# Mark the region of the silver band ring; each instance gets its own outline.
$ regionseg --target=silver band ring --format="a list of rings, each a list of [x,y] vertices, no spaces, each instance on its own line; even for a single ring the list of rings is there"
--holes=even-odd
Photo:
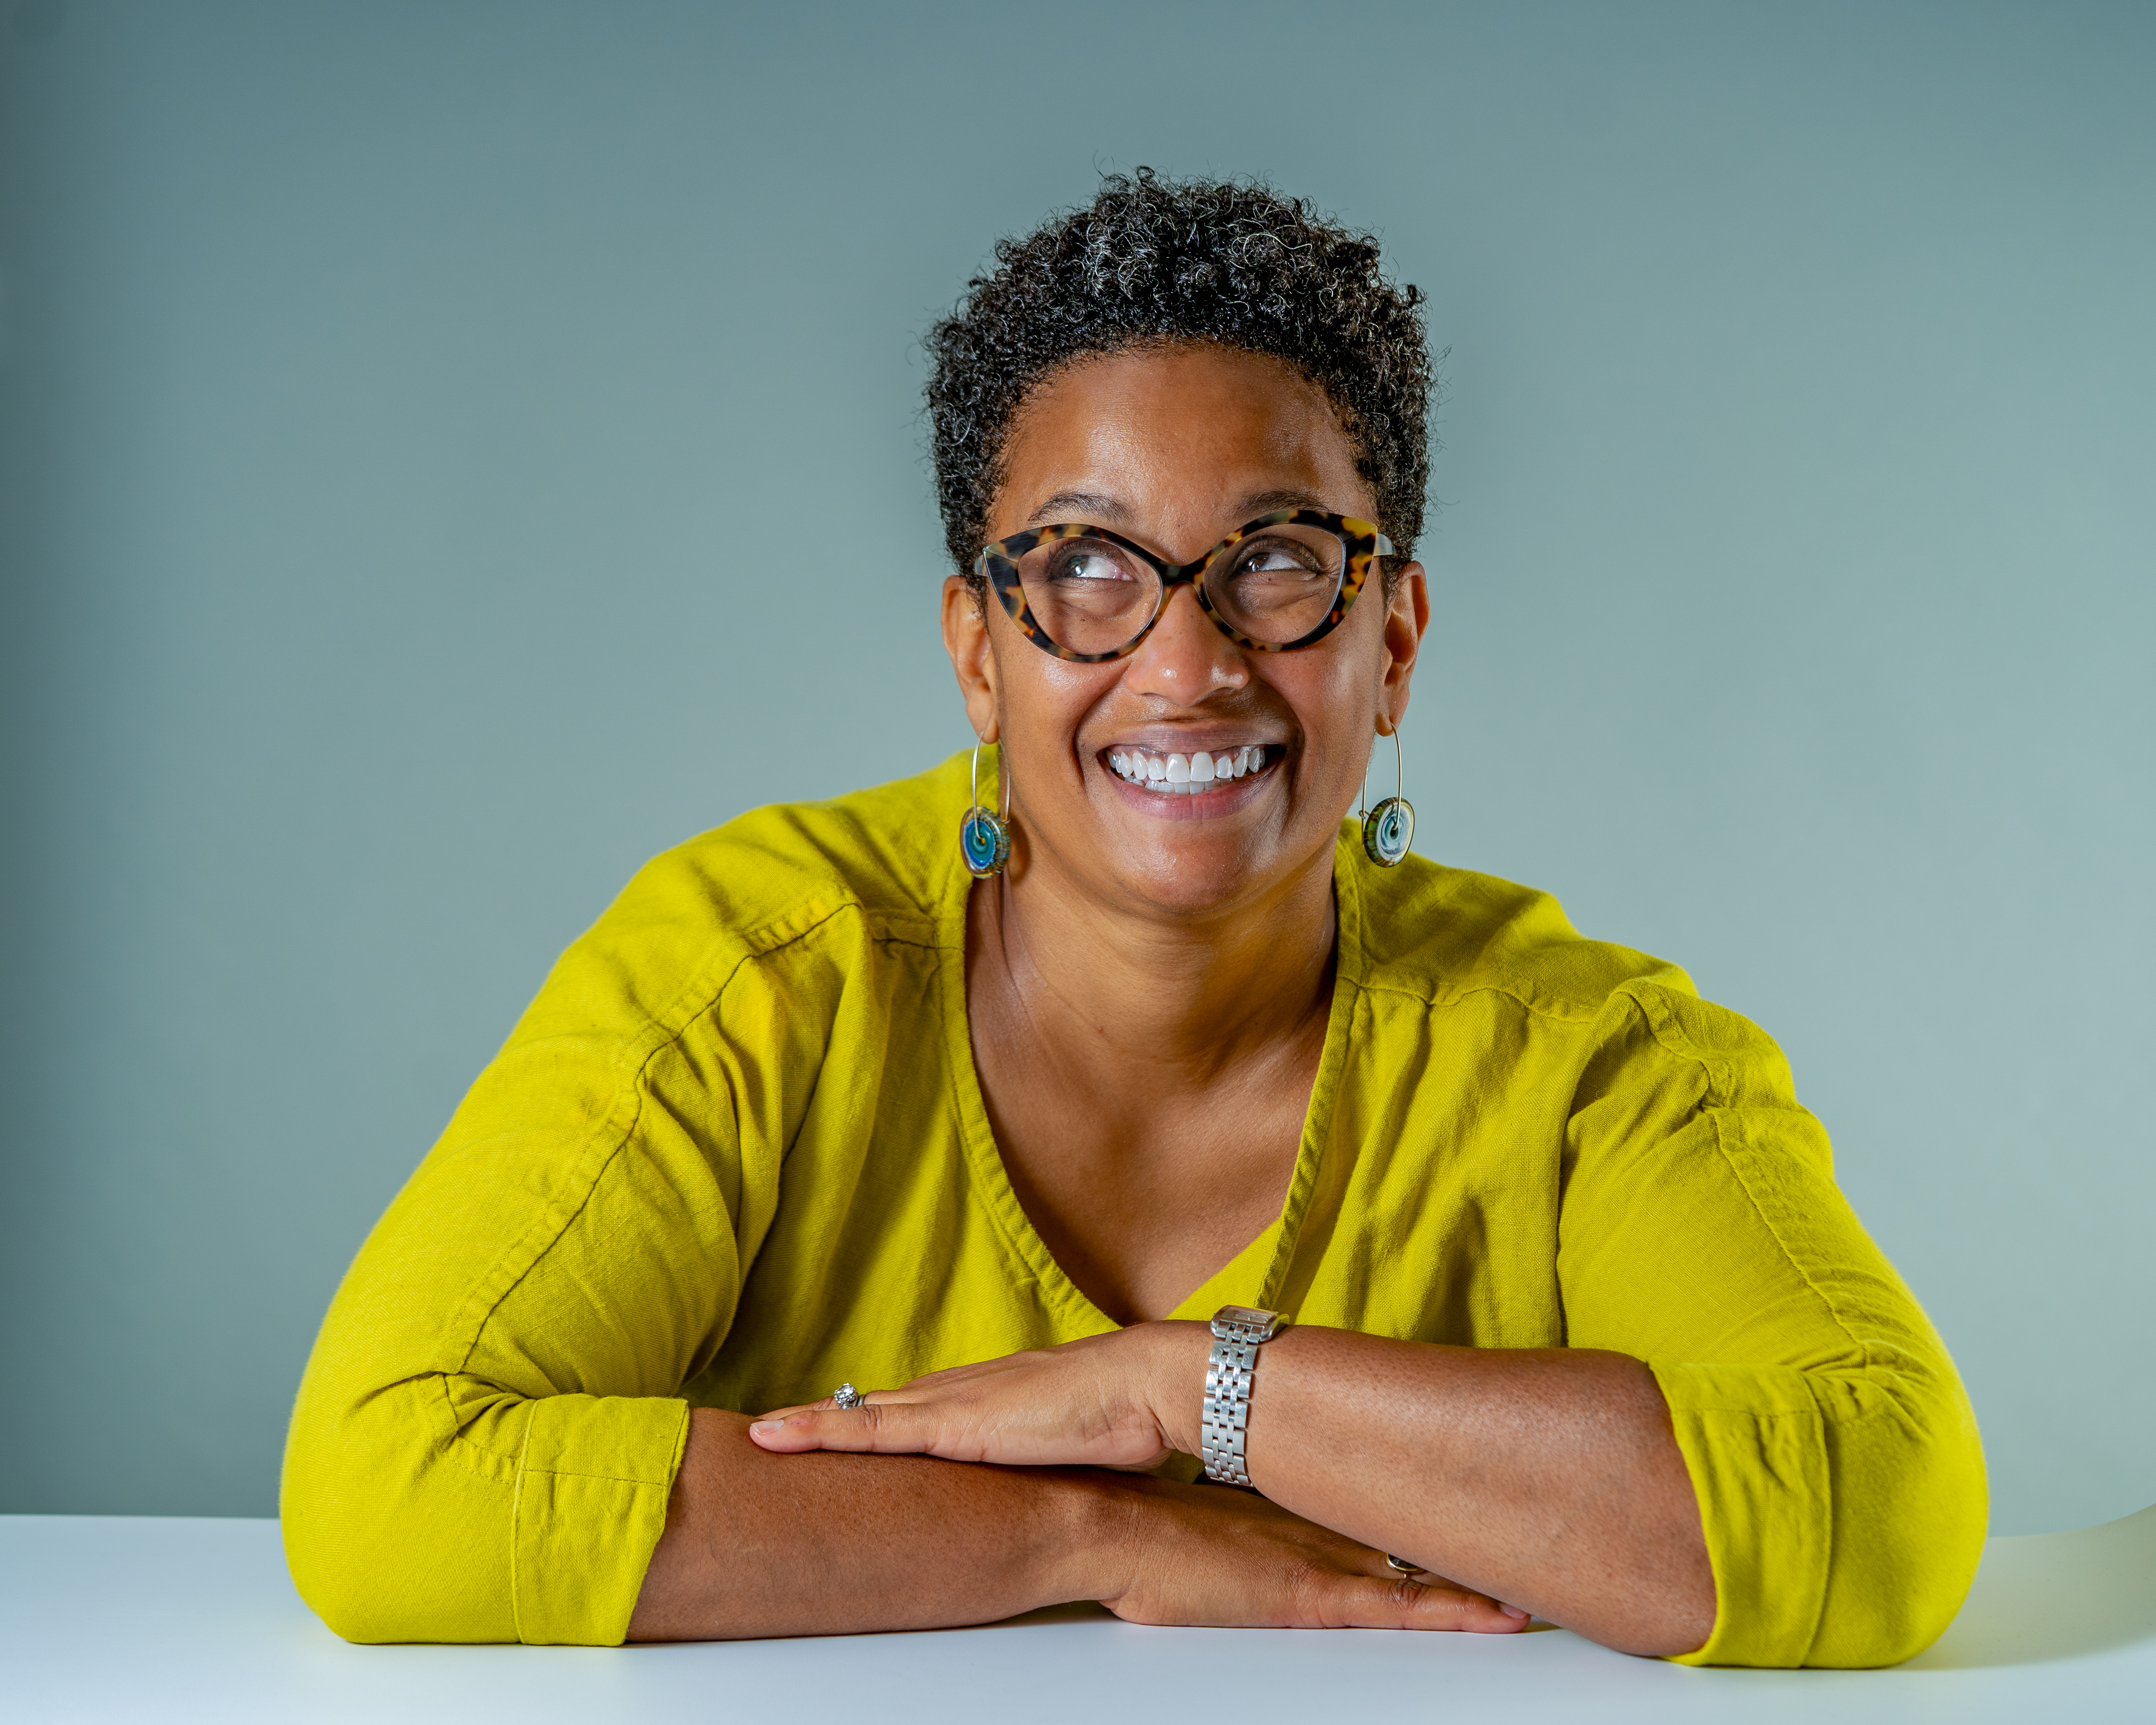
[[[1423,1573],[1424,1567],[1388,1553],[1384,1554],[1384,1560],[1392,1569],[1404,1575],[1413,1575]]]
[[[843,1410],[850,1410],[863,1405],[866,1399],[865,1394],[858,1390],[850,1381],[842,1384],[833,1392],[832,1399],[836,1407]]]

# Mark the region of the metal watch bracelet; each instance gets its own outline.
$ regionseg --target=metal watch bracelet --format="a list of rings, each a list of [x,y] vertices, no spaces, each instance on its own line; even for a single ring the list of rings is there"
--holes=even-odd
[[[1250,1405],[1260,1347],[1277,1334],[1286,1321],[1282,1313],[1229,1305],[1217,1311],[1209,1325],[1214,1341],[1209,1358],[1200,1430],[1200,1457],[1207,1479],[1250,1489],[1251,1483],[1245,1464],[1245,1442]]]

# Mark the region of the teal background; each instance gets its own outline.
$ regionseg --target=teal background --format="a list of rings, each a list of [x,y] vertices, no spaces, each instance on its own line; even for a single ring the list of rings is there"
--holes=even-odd
[[[289,1397],[336,1276],[552,962],[645,855],[760,801],[824,796],[916,770],[968,739],[934,627],[940,558],[918,414],[919,334],[1005,233],[1089,195],[1104,167],[1262,175],[1380,234],[1450,354],[1428,541],[1440,622],[1404,738],[1422,851],[1555,890],[1585,930],[1664,952],[1784,1042],[1858,1209],[1927,1301],[1969,1376],[1992,1458],[1995,1532],[2076,1526],[2156,1501],[2150,1079],[2156,536],[2156,10],[2140,5],[926,5],[31,3],[0,8],[0,540],[5,845],[0,997],[0,1510],[268,1514]]]

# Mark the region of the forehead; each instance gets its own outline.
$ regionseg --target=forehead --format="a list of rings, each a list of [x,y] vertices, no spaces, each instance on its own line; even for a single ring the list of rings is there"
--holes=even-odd
[[[1241,524],[1236,510],[1246,497],[1292,490],[1340,513],[1368,516],[1374,501],[1356,470],[1355,451],[1328,399],[1302,372],[1282,360],[1208,344],[1140,349],[1080,361],[1048,378],[1029,395],[1006,444],[991,527],[995,535],[1015,530],[1042,506],[1066,493],[1116,501],[1128,513],[1163,530],[1185,523],[1196,531]]]

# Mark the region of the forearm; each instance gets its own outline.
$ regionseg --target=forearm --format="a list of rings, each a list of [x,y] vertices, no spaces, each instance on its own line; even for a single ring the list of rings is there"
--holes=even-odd
[[[1486,1350],[1414,1344],[1320,1327],[1292,1327],[1263,1348],[1245,1440],[1252,1480],[1270,1499],[1306,1518],[1406,1557],[1460,1583],[1627,1651],[1670,1655],[1698,1647],[1713,1628],[1716,1593],[1691,1487],[1659,1389],[1644,1364],[1620,1354],[1587,1350]],[[1195,1450],[1207,1337],[1203,1325],[1163,1325],[1161,1379],[1160,1414],[1176,1446]]]
[[[913,1456],[770,1454],[748,1441],[745,1416],[697,1409],[667,1515],[629,1629],[630,1640],[711,1640],[917,1629],[992,1621],[1046,1604],[1105,1595],[1113,1584],[1105,1558],[1128,1511],[1127,1497],[1089,1480],[1081,1470],[999,1468]]]

